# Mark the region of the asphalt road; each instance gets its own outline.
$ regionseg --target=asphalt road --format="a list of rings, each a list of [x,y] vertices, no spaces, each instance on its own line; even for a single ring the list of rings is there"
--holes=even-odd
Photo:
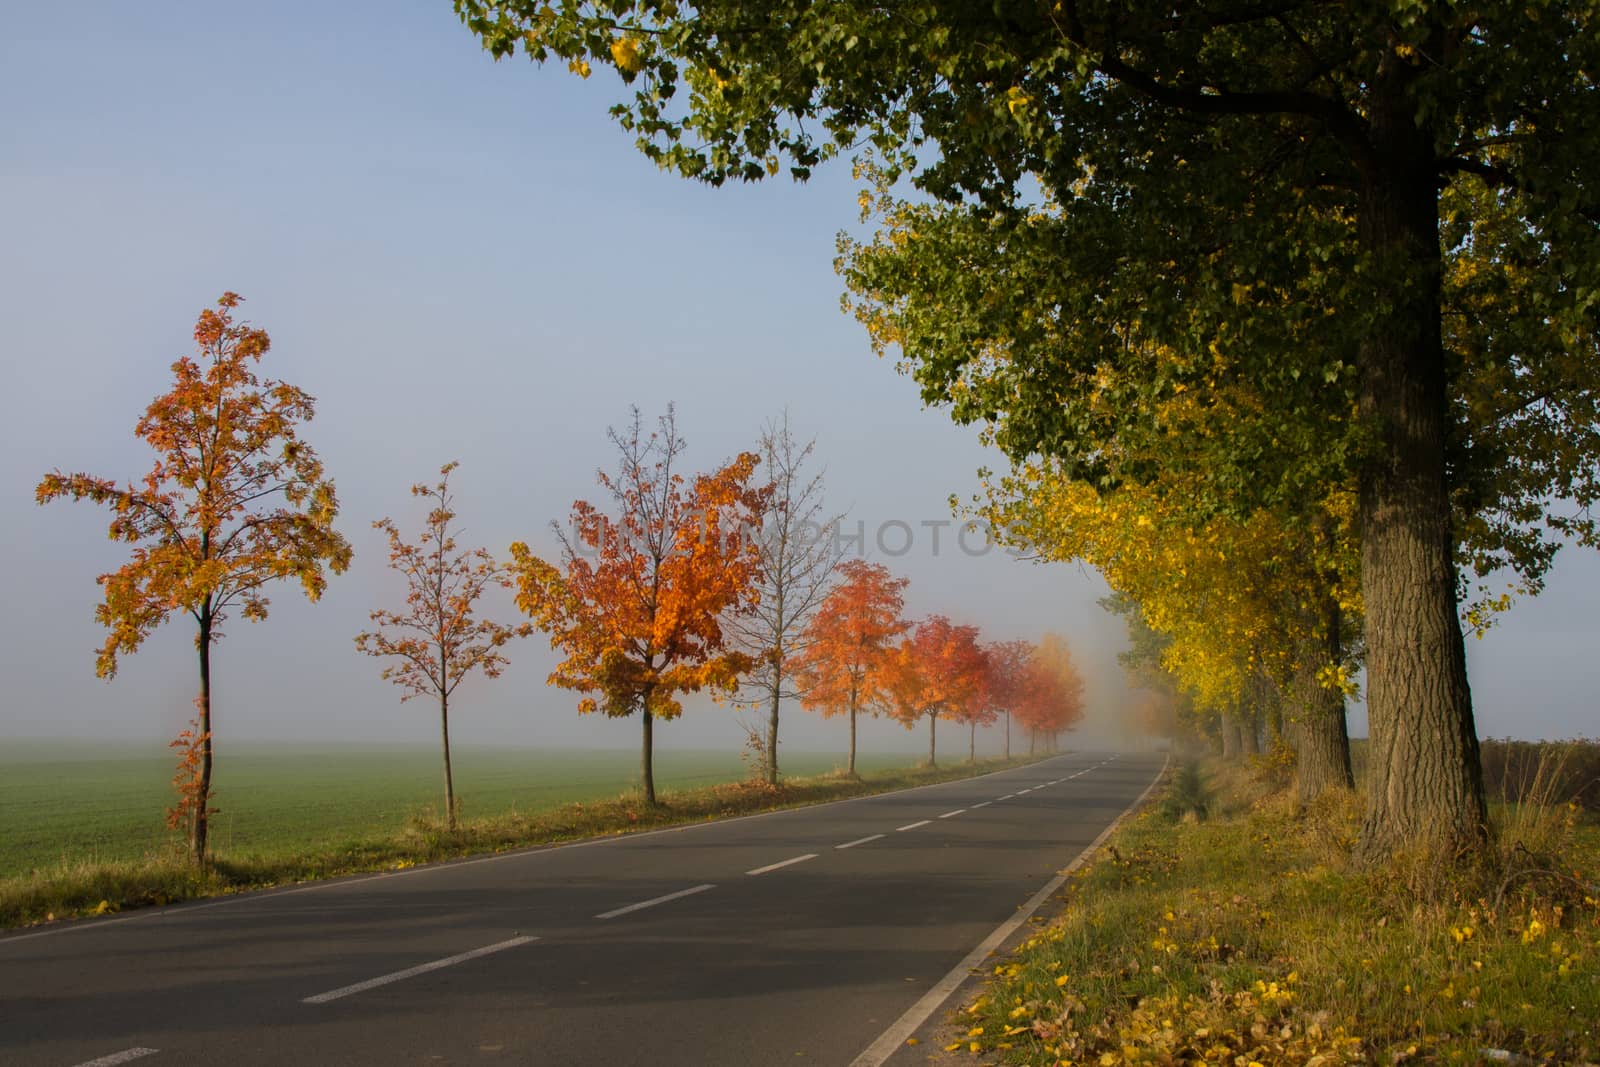
[[[892,794],[552,849],[527,851],[151,911],[0,938],[0,1064],[83,1065],[275,1064],[649,1064],[653,1067],[788,1064],[848,1065],[1140,796],[1161,769],[1160,754],[1068,753],[1024,768]]]

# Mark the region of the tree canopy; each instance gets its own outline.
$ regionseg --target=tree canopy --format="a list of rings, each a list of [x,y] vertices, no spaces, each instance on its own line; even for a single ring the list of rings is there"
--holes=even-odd
[[[242,298],[229,291],[198,317],[193,335],[198,354],[172,363],[173,388],[151,401],[134,431],[157,455],[153,467],[137,482],[119,486],[115,481],[83,473],[52,472],[39,482],[35,495],[41,504],[60,498],[87,499],[112,509],[109,538],[131,545],[131,559],[118,570],[98,577],[105,596],[95,617],[109,631],[95,664],[99,676],[114,677],[120,655],[135,652],[149,634],[175,613],[187,613],[195,622],[200,685],[194,726],[180,735],[179,801],[171,822],[186,825],[196,862],[206,859],[213,759],[210,653],[232,611],[254,622],[268,617],[267,589],[274,581],[295,579],[312,602],[325,590],[328,572],[344,573],[353,555],[349,543],[332,525],[338,513],[337,494],[313,449],[300,438],[300,426],[314,417],[315,400],[298,386],[259,377],[255,368],[272,346],[267,331],[233,319]]]
[[[1483,835],[1484,805],[1458,609],[1464,569],[1512,565],[1534,589],[1560,536],[1593,539],[1600,189],[1591,179],[1600,139],[1593,76],[1600,54],[1592,7],[1578,0],[1486,8],[1396,0],[1359,6],[1217,0],[1170,10],[1093,0],[989,5],[933,0],[902,4],[644,0],[455,0],[457,12],[493,55],[565,60],[579,76],[610,65],[632,89],[612,113],[660,165],[713,184],[787,173],[802,179],[827,158],[871,146],[886,190],[908,178],[930,203],[892,207],[883,255],[845,257],[846,280],[884,325],[878,339],[898,346],[929,401],[950,404],[958,420],[987,422],[1013,462],[1041,454],[1095,487],[1144,481],[1176,464],[1206,472],[1202,504],[1243,514],[1338,484],[1355,486],[1374,758],[1365,843],[1370,852],[1419,843],[1468,848]],[[1164,408],[1185,392],[1201,417],[1191,425]]]

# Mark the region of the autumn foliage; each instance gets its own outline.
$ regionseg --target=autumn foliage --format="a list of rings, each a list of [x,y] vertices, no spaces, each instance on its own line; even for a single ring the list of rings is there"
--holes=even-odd
[[[637,408],[626,432],[609,432],[620,458],[616,473],[600,472],[597,478],[612,500],[610,513],[580,499],[572,506],[570,530],[555,529],[563,544],[560,568],[534,555],[524,542],[511,546],[518,604],[566,657],[549,677],[550,684],[584,694],[577,707],[580,713],[602,712],[611,717],[642,715],[641,779],[646,802],[654,804],[652,723],[681,715],[680,695],[708,689],[731,694],[752,665],[751,656],[728,647],[725,621],[752,610],[759,557],[752,533],[758,528],[768,491],[753,484],[759,456],[748,451],[709,474],[686,476],[679,470],[685,445],[670,407],[655,432],[646,434]]]
[[[1010,757],[1010,731],[1013,712],[1022,694],[1033,654],[1033,644],[1022,640],[987,643],[984,650],[986,659],[985,700],[992,714],[1005,717],[1005,756]]]
[[[985,714],[986,665],[977,627],[952,623],[947,617],[935,614],[922,621],[900,645],[893,662],[888,690],[890,714],[909,729],[922,717],[929,723],[929,766],[936,763],[936,723],[940,717],[965,723]]]
[[[850,558],[837,567],[838,582],[823,601],[806,627],[803,650],[796,664],[802,687],[802,706],[827,716],[848,715],[850,728],[848,773],[855,774],[857,714],[864,709],[875,712],[888,698],[887,689],[896,652],[892,642],[909,627],[902,617],[906,579],[894,577],[884,566]]]
[[[374,610],[369,617],[378,629],[358,635],[354,641],[361,652],[394,660],[382,670],[382,677],[403,688],[402,702],[417,696],[433,696],[439,701],[447,824],[455,829],[457,815],[449,741],[449,701],[459,684],[475,670],[490,678],[499,676],[508,662],[500,649],[513,638],[531,634],[531,625],[510,626],[476,616],[477,602],[491,587],[512,588],[512,578],[485,548],[459,549],[452,526],[456,516],[448,479],[459,464],[452,462],[441,467],[439,483],[412,485],[411,495],[430,500],[430,509],[416,544],[405,542],[394,522],[387,517],[372,524],[388,536],[390,567],[405,576],[408,585],[405,611]]]
[[[1033,650],[1022,676],[1022,683],[1014,698],[1012,713],[1017,722],[1029,732],[1031,752],[1041,740],[1052,748],[1060,733],[1071,728],[1083,715],[1083,682],[1065,642],[1055,634],[1047,634]]]
[[[233,320],[241,298],[230,291],[200,315],[193,334],[199,354],[173,363],[174,386],[151,402],[134,430],[158,455],[153,468],[137,482],[124,485],[88,474],[52,472],[39,483],[35,497],[42,504],[58,498],[87,499],[113,509],[109,538],[132,545],[130,562],[98,579],[104,594],[95,617],[109,632],[97,658],[97,674],[114,677],[119,655],[136,651],[146,637],[176,611],[194,618],[200,679],[196,722],[180,739],[179,799],[173,821],[187,826],[192,854],[198,862],[205,858],[213,765],[210,651],[232,611],[256,622],[269,614],[265,587],[277,580],[294,579],[313,602],[324,592],[327,571],[342,573],[351,561],[351,548],[332,525],[338,509],[335,491],[313,450],[298,437],[298,425],[313,419],[314,398],[288,383],[258,378],[254,368],[271,347],[266,331]]]

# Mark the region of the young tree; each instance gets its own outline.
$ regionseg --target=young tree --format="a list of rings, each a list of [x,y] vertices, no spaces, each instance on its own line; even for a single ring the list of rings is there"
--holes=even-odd
[[[800,680],[802,706],[829,717],[844,713],[849,719],[849,749],[847,773],[855,775],[858,711],[876,708],[885,702],[895,650],[891,642],[909,627],[902,617],[906,579],[894,577],[884,566],[853,558],[838,565],[838,579],[804,630],[804,648],[794,667]]]
[[[807,625],[828,592],[842,549],[836,526],[839,517],[825,511],[822,472],[809,470],[815,441],[800,442],[793,436],[786,411],[781,419],[770,420],[762,430],[759,450],[772,490],[758,541],[757,604],[753,612],[732,623],[739,647],[751,655],[754,666],[741,685],[756,695],[747,704],[768,709],[764,772],[769,786],[778,783],[778,736],[781,702],[802,695],[796,664],[804,655],[809,641]]]
[[[485,548],[458,549],[452,523],[457,518],[448,482],[458,463],[452,462],[440,468],[440,481],[432,486],[419,483],[411,486],[411,495],[431,501],[422,532],[415,544],[404,541],[395,523],[386,517],[372,524],[388,536],[390,567],[406,577],[408,606],[402,613],[379,608],[369,615],[377,629],[354,638],[359,652],[399,661],[384,667],[381,676],[403,688],[402,702],[418,696],[436,696],[439,705],[446,813],[449,829],[456,829],[457,815],[449,737],[449,699],[464,678],[476,669],[489,678],[498,677],[508,661],[500,649],[513,638],[531,634],[531,625],[510,626],[476,617],[477,601],[489,587],[512,588],[510,575]]]
[[[637,407],[625,432],[607,431],[620,456],[616,474],[598,473],[599,484],[611,495],[612,515],[581,499],[573,504],[570,531],[554,527],[562,546],[562,570],[533,555],[524,542],[511,545],[519,606],[567,657],[549,677],[549,684],[583,693],[578,712],[625,717],[639,712],[642,721],[641,784],[645,803],[656,804],[653,770],[653,727],[656,719],[671,720],[682,713],[679,695],[709,689],[731,695],[752,665],[751,656],[729,647],[726,622],[754,610],[760,556],[754,536],[771,491],[751,484],[760,456],[746,452],[712,473],[687,478],[677,469],[686,444],[677,430],[672,406],[648,435]]]
[[[1008,760],[1011,755],[1011,722],[1014,708],[1020,698],[1028,665],[1033,653],[1033,644],[1023,640],[993,642],[984,647],[987,670],[984,692],[990,707],[1005,717],[1004,754]]]
[[[1030,731],[1030,755],[1042,737],[1053,750],[1060,733],[1081,719],[1083,712],[1083,681],[1073,662],[1067,644],[1057,635],[1047,633],[1035,647],[1026,670],[1016,713],[1019,722]]]
[[[343,573],[351,560],[351,547],[333,527],[338,508],[334,487],[312,449],[298,437],[298,426],[314,417],[314,398],[291,384],[257,378],[254,367],[271,347],[267,332],[232,318],[241,297],[229,291],[200,315],[193,334],[199,358],[184,357],[173,363],[174,386],[151,402],[134,430],[158,455],[154,466],[139,483],[118,487],[114,481],[80,473],[51,472],[39,484],[35,493],[40,504],[62,497],[91,500],[114,510],[108,536],[133,546],[130,562],[97,580],[105,593],[95,618],[110,631],[96,661],[97,675],[113,678],[121,654],[135,652],[150,633],[177,611],[195,620],[199,681],[195,725],[180,737],[180,798],[168,821],[186,829],[195,862],[205,862],[214,764],[211,650],[232,610],[253,622],[268,617],[267,584],[280,579],[298,579],[308,600],[317,601],[326,586],[326,572]]]
[[[999,710],[994,701],[990,688],[992,673],[987,645],[979,644],[976,649],[978,680],[971,699],[951,710],[950,719],[969,725],[969,763],[976,764],[976,732],[978,728],[992,725],[999,718]]]
[[[964,722],[982,706],[985,666],[976,626],[953,624],[947,617],[935,614],[918,624],[897,651],[888,688],[890,713],[909,729],[923,716],[929,723],[929,766],[936,766],[936,721],[941,717]]]
[[[1485,809],[1458,607],[1455,535],[1473,523],[1506,520],[1541,575],[1540,537],[1567,532],[1594,539],[1596,329],[1590,282],[1600,249],[1593,76],[1600,50],[1586,3],[1556,0],[1531,17],[1514,5],[1256,3],[1228,0],[1171,10],[1094,0],[983,9],[935,3],[909,18],[894,4],[773,0],[755,17],[744,3],[454,0],[458,14],[492,54],[614,66],[634,93],[613,112],[657,163],[711,184],[788,172],[803,179],[823,160],[865,141],[962,221],[954,245],[914,237],[863,285],[880,297],[928,402],[952,402],[961,421],[1003,417],[1009,456],[1050,453],[1098,485],[1139,474],[1098,462],[1108,429],[1149,419],[1147,401],[1180,386],[1208,394],[1218,381],[1250,379],[1267,405],[1213,448],[1219,502],[1248,509],[1261,494],[1295,493],[1328,462],[1357,477],[1373,759],[1363,849],[1371,857],[1422,844],[1469,854],[1484,838]],[[1445,324],[1445,255],[1464,249],[1506,296],[1490,316]],[[1185,374],[1150,374],[1108,399],[1096,373],[1135,352],[1129,333],[1185,345]],[[1577,506],[1546,530],[1541,502],[1560,497]],[[1445,347],[1450,330],[1463,328],[1493,338],[1488,344]],[[1007,359],[1001,374],[983,363],[997,335]],[[1333,449],[1317,448],[1328,411],[1337,415]],[[1316,321],[1323,343],[1294,343]],[[1459,391],[1463,377],[1499,389]],[[991,287],[1020,285],[1024,300]],[[1453,522],[1452,503],[1473,513]]]

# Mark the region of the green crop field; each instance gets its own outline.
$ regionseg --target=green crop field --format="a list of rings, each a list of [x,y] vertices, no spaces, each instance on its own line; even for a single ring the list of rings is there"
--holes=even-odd
[[[239,743],[219,751],[212,839],[216,854],[243,858],[283,856],[394,832],[417,814],[441,808],[440,760],[436,749]],[[159,746],[0,741],[0,878],[87,860],[134,860],[170,847],[174,837],[164,826],[164,811],[171,802],[172,755]],[[617,797],[637,781],[637,753],[621,750],[546,750],[464,747],[453,751],[457,791],[466,818],[535,811],[573,802]],[[657,753],[656,780],[660,789],[689,788],[740,779],[746,772],[735,752],[667,751]],[[786,774],[822,774],[841,764],[838,754],[785,753]],[[870,771],[911,764],[904,755],[860,758],[859,769]]]

